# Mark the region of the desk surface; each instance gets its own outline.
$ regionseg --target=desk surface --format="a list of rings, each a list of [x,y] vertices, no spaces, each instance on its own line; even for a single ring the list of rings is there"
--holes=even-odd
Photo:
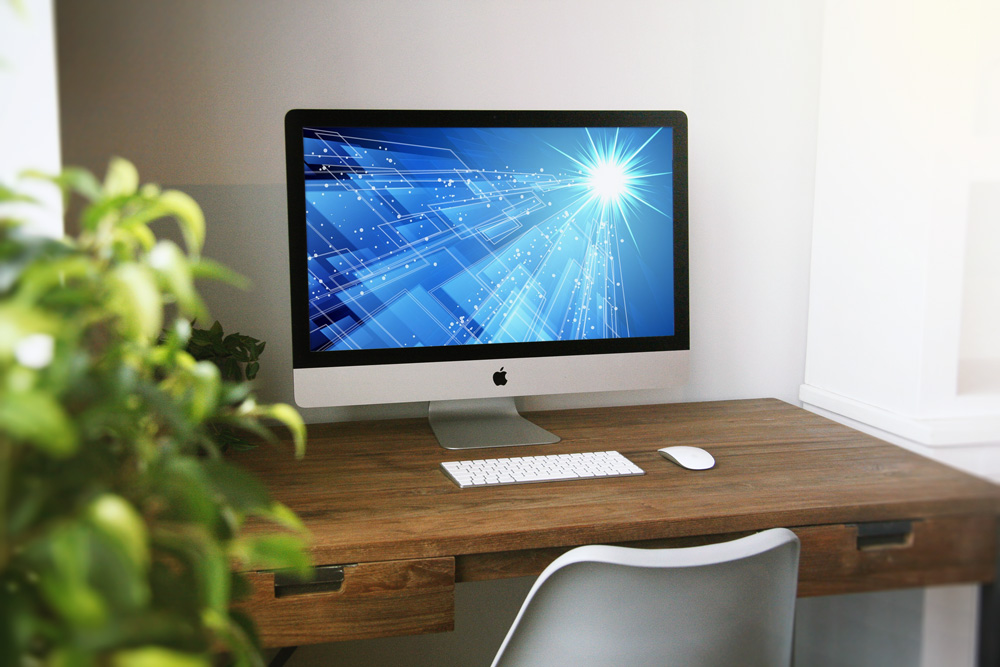
[[[996,515],[1000,510],[1000,488],[776,399],[538,412],[527,416],[563,439],[555,445],[457,452],[440,449],[424,419],[312,425],[305,460],[294,461],[286,448],[267,446],[235,458],[262,478],[275,496],[299,514],[314,535],[313,554],[318,564],[435,557],[751,531],[770,528],[975,514]],[[439,470],[439,462],[457,459],[604,450],[617,449],[647,472],[642,477],[459,489]],[[661,458],[655,450],[669,444],[701,446],[713,453],[718,464],[708,471],[687,471]]]
[[[576,545],[604,543],[644,546],[682,546],[729,539],[754,531],[780,526],[794,529],[801,541],[799,596],[818,595],[905,587],[993,581],[996,573],[997,517],[1000,512],[1000,487],[944,466],[775,399],[532,413],[530,419],[563,438],[553,445],[456,453],[439,448],[425,419],[312,425],[305,460],[295,461],[287,448],[266,446],[232,456],[263,479],[275,497],[299,514],[312,533],[315,565],[346,565],[342,589],[282,597],[271,572],[247,573],[254,593],[244,606],[256,619],[266,645],[285,645],[450,630],[454,623],[454,587],[457,582],[536,574],[558,554]],[[442,461],[532,454],[595,451],[616,448],[647,472],[644,476],[460,489],[438,469]],[[702,446],[713,454],[718,464],[708,471],[686,471],[660,457],[656,450],[668,444]]]

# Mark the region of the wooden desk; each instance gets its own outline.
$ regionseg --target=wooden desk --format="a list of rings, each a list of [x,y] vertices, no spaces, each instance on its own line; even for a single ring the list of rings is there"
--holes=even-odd
[[[424,419],[312,425],[306,459],[294,462],[287,449],[267,446],[234,457],[266,482],[276,497],[297,512],[313,533],[312,553],[317,565],[348,565],[340,591],[275,597],[273,573],[252,573],[255,592],[249,604],[267,645],[276,646],[452,630],[454,583],[535,574],[566,548],[593,543],[681,546],[725,540],[778,525],[794,529],[802,543],[799,596],[806,596],[958,583],[991,582],[995,577],[1000,488],[774,399],[753,400],[533,413],[530,419],[564,438],[559,444],[512,450],[480,450],[468,455],[440,449]],[[642,477],[459,489],[438,468],[446,460],[618,449],[648,473]],[[655,450],[667,444],[700,445],[713,453],[718,465],[703,472],[686,471],[660,457]]]

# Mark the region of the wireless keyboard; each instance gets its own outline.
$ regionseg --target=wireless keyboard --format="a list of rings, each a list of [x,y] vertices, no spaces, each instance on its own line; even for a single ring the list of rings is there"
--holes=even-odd
[[[596,452],[455,461],[440,463],[443,470],[460,488],[581,479],[644,475],[644,471],[616,451]]]

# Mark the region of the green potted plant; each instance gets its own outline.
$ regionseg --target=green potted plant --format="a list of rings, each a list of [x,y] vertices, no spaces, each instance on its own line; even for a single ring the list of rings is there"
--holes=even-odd
[[[217,319],[209,329],[194,327],[187,348],[195,359],[212,361],[220,370],[223,379],[236,382],[254,379],[259,371],[259,359],[265,348],[266,343],[250,336],[238,333],[225,333],[220,323]]]
[[[266,347],[266,343],[250,336],[239,333],[226,333],[217,319],[209,329],[193,327],[185,349],[198,361],[210,361],[219,369],[222,379],[229,382],[240,383],[254,380],[259,370],[260,356]],[[224,451],[230,448],[237,450],[250,449],[254,446],[251,441],[231,425],[223,423],[210,424],[214,442]]]
[[[260,482],[222,458],[216,434],[219,425],[267,437],[275,424],[289,428],[297,457],[304,452],[305,426],[290,405],[258,405],[246,380],[223,377],[213,362],[197,360],[188,350],[194,321],[209,318],[194,281],[205,278],[239,282],[234,273],[200,256],[206,226],[199,206],[184,193],[141,184],[133,164],[116,158],[101,183],[89,172],[70,168],[52,181],[83,200],[77,237],[58,240],[31,235],[23,225],[0,212],[0,665],[210,665],[224,655],[240,666],[262,664],[250,620],[230,608],[241,592],[240,570],[271,568],[308,572],[304,527],[290,510],[272,500]],[[160,219],[174,219],[181,229],[184,246],[157,238],[152,229]],[[251,518],[273,522],[274,531],[248,533],[243,526]],[[0,188],[0,205],[25,199],[10,188]]]

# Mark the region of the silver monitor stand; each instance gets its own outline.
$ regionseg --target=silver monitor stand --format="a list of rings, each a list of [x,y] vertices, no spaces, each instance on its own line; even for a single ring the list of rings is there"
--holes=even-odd
[[[513,398],[495,398],[448,401],[431,401],[428,408],[428,420],[441,446],[446,449],[454,450],[555,443],[561,438],[525,419],[518,413]]]

